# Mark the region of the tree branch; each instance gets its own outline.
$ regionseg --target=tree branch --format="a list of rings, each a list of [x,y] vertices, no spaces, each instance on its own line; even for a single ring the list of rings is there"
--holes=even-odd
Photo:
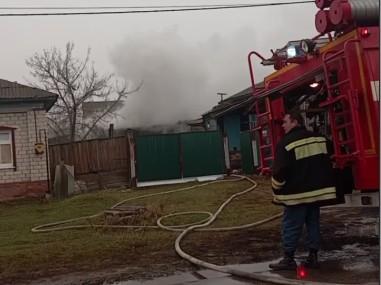
[[[49,121],[51,126],[56,134],[65,134],[69,133],[71,141],[82,136],[82,139],[87,138],[94,128],[108,117],[108,115],[113,115],[116,111],[115,107],[128,95],[137,91],[141,88],[142,83],[134,90],[128,91],[126,83],[120,88],[117,83],[113,74],[98,75],[90,61],[90,47],[82,60],[73,56],[74,47],[74,43],[68,42],[63,52],[55,48],[48,50],[43,50],[41,54],[36,53],[26,60],[26,65],[30,68],[30,72],[34,79],[38,81],[40,86],[49,91],[58,94],[58,98],[57,102],[49,114]],[[112,103],[99,113],[95,114],[94,119],[88,127],[87,123],[84,135],[80,134],[83,130],[80,126],[85,125],[85,123],[81,117],[82,105],[86,102],[110,102],[111,97],[115,98]],[[115,86],[111,83],[115,81]]]

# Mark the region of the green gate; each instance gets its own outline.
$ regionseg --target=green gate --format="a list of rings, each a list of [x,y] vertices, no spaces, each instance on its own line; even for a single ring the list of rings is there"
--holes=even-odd
[[[175,135],[162,135],[142,136],[136,137],[136,144],[137,176],[139,181],[148,181],[172,179],[176,179],[181,177],[179,162],[180,148],[178,135],[174,134]]]
[[[137,178],[139,182],[173,179],[221,174],[225,172],[223,141],[222,135],[218,132],[193,132],[191,133],[140,136],[136,137],[136,158]]]
[[[198,133],[184,133],[180,135],[182,151],[182,157],[183,177],[193,177],[211,175],[220,174],[225,172],[223,142],[221,134],[217,132],[200,132]]]

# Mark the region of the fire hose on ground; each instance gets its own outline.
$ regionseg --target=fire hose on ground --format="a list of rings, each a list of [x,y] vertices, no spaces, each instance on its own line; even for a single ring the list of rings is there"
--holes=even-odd
[[[130,201],[140,199],[161,195],[171,194],[189,190],[209,185],[215,183],[238,181],[245,179],[253,184],[248,188],[232,195],[220,205],[215,213],[203,211],[196,211],[180,212],[174,213],[160,217],[157,221],[157,226],[114,225],[102,225],[92,224],[90,220],[103,215],[103,211],[97,214],[36,226],[30,230],[35,233],[68,230],[69,229],[92,228],[153,228],[171,231],[181,232],[175,242],[175,249],[178,255],[183,258],[196,265],[213,270],[239,277],[276,284],[301,285],[305,285],[309,284],[314,285],[347,285],[342,283],[326,283],[290,279],[271,276],[267,276],[260,273],[252,273],[245,271],[239,270],[225,266],[221,266],[210,263],[194,257],[184,251],[181,247],[181,242],[187,234],[193,231],[229,231],[245,229],[264,224],[274,220],[282,216],[282,212],[268,218],[256,222],[238,226],[214,228],[205,228],[213,223],[226,206],[234,199],[239,196],[246,194],[257,187],[257,183],[249,177],[237,175],[233,175],[238,179],[218,180],[179,189],[143,195],[126,199],[112,206],[111,210]],[[206,214],[208,217],[199,222],[182,225],[171,226],[163,225],[162,220],[170,217],[191,214]],[[76,222],[82,220],[86,220],[89,224],[62,226],[65,224]]]

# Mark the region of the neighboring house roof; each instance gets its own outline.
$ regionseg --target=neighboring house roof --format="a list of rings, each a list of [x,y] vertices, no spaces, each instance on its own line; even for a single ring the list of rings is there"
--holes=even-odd
[[[193,127],[202,126],[203,126],[203,118],[197,118],[199,119],[190,120],[186,121],[186,124]]]
[[[249,87],[225,99],[220,102],[210,110],[202,115],[203,117],[208,116],[212,117],[217,118],[221,116],[226,113],[245,107],[250,108],[254,99],[252,92],[252,87]],[[264,89],[264,83],[263,82],[256,84],[256,88],[260,89]]]
[[[16,82],[11,82],[0,78],[0,103],[6,103],[29,102],[39,102],[43,103],[46,111],[50,109],[56,101],[59,96],[55,94],[41,89],[20,84]]]
[[[123,101],[118,101],[120,102],[114,101],[97,101],[93,102],[84,102],[82,105],[83,118],[87,118],[92,116],[93,114],[103,112],[114,104],[116,104],[111,108],[110,112],[114,112],[118,110],[123,107]]]

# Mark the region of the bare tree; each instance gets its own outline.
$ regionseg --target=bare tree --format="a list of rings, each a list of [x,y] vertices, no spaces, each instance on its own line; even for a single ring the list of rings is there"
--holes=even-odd
[[[73,56],[74,43],[68,42],[64,53],[56,48],[45,50],[41,53],[36,53],[26,61],[27,66],[31,69],[30,73],[38,82],[36,86],[59,95],[56,103],[49,113],[49,125],[57,136],[68,137],[70,142],[86,139],[94,129],[111,117],[116,115],[117,108],[127,95],[137,91],[140,85],[133,90],[127,90],[127,85],[125,81],[120,87],[113,74],[100,75],[95,71],[93,63],[90,60],[90,49],[88,49],[85,59],[80,59]],[[99,101],[107,103],[100,109],[93,113],[91,118],[86,120],[82,116],[82,105],[87,102],[99,102]]]

